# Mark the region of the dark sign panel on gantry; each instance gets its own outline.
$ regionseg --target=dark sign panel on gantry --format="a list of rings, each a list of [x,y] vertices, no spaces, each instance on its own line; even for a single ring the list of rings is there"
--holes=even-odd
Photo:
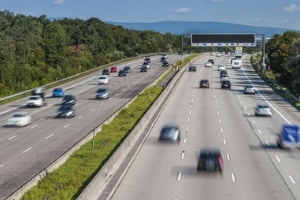
[[[254,34],[242,34],[244,33],[238,34],[237,33],[231,34],[233,33],[229,34],[224,33],[220,34],[207,34],[209,33],[202,34],[196,33],[192,33],[191,36],[191,46],[208,47],[214,46],[216,47],[221,46],[219,47],[230,46],[238,46],[251,47],[255,47],[256,45],[256,35]]]

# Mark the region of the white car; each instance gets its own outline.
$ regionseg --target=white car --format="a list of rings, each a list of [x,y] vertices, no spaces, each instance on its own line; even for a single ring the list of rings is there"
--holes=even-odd
[[[221,53],[217,53],[216,56],[217,57],[222,57],[222,54]]]
[[[18,112],[13,114],[12,114],[8,120],[7,121],[6,125],[9,126],[20,126],[18,127],[26,126],[30,124],[32,119],[30,115],[26,112]]]
[[[26,107],[39,107],[43,106],[44,102],[42,97],[37,95],[32,95],[34,96],[30,96],[26,102]]]
[[[218,71],[226,70],[225,66],[223,65],[218,65]]]
[[[255,94],[256,92],[256,90],[254,86],[250,84],[251,85],[246,85],[244,88],[244,94]]]
[[[255,108],[255,116],[267,116],[271,117],[272,116],[272,112],[270,108],[267,104],[258,104]]]
[[[205,65],[205,67],[212,67],[212,63],[210,62],[206,62]]]
[[[107,75],[101,75],[98,80],[98,84],[106,84],[104,85],[108,84],[109,79]]]

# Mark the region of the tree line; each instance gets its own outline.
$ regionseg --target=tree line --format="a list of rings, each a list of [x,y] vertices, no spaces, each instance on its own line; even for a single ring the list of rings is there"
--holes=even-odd
[[[156,52],[177,52],[181,47],[182,37],[168,33],[163,34],[149,30],[150,31],[143,31],[129,30],[122,27],[108,24],[96,18],[91,18],[87,20],[65,18],[57,20],[50,20],[44,15],[39,17],[25,16],[20,14],[16,15],[8,11],[0,11],[0,97],[5,96],[36,87],[88,70],[92,68],[126,58]]]
[[[281,35],[277,34],[273,35],[271,39],[267,42],[265,47],[266,55],[266,63],[272,75],[277,83],[291,91],[295,96],[300,96],[300,32],[294,31],[287,31]]]

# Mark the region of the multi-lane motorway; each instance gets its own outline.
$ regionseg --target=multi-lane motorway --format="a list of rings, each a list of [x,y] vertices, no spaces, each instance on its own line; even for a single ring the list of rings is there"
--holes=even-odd
[[[118,186],[111,194],[113,200],[156,200],[160,199],[167,200],[221,199],[266,200],[283,200],[300,199],[299,185],[300,181],[300,151],[296,149],[289,151],[281,150],[276,147],[276,134],[280,131],[282,124],[287,123],[300,124],[300,113],[272,91],[260,78],[254,71],[249,62],[249,56],[245,55],[243,59],[243,69],[230,69],[230,57],[213,57],[215,63],[213,67],[204,67],[204,63],[213,56],[203,56],[193,63],[198,66],[196,72],[185,72],[162,111],[153,125],[145,142]],[[196,169],[198,152],[201,147],[217,147],[221,149],[224,162],[224,169],[222,174],[211,172],[205,172],[197,173]],[[157,142],[160,130],[163,124],[174,123],[179,125],[182,134],[181,143],[177,145],[165,145]],[[217,64],[224,64],[228,69],[230,79],[233,85],[231,90],[220,89],[220,80]],[[262,102],[269,104],[273,112],[273,117],[255,117],[253,107]],[[258,92],[254,95],[243,95],[243,87],[250,83],[254,84]],[[199,79],[210,79],[210,89],[199,89]]]
[[[26,98],[4,105],[0,106],[0,199],[6,199],[11,194],[67,151],[96,127],[102,123],[131,99],[161,75],[167,68],[161,67],[160,56],[151,56],[151,69],[142,73],[139,68],[142,65],[144,58],[139,59],[117,65],[120,69],[126,65],[130,65],[132,69],[131,73],[124,77],[118,77],[117,73],[111,73],[110,76],[109,84],[103,87],[108,87],[110,91],[110,98],[106,100],[95,100],[95,93],[97,88],[101,87],[97,83],[100,72],[79,79],[65,84],[61,86],[65,89],[65,94],[71,94],[75,96],[77,100],[75,107],[76,111],[76,117],[68,119],[58,119],[54,118],[62,98],[47,98],[48,105],[40,108],[25,108],[21,106],[25,104]],[[28,126],[20,128],[4,126],[10,114],[17,111],[27,111],[32,117],[32,123]],[[175,55],[171,55],[167,57],[170,63],[174,63],[182,57]],[[51,97],[51,90],[48,90],[46,95]]]

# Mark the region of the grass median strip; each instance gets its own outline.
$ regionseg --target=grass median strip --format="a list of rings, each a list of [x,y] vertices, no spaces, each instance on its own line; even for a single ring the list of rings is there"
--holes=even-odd
[[[163,88],[158,86],[154,86],[147,89],[134,100],[127,108],[123,109],[113,121],[109,124],[103,125],[102,131],[95,135],[94,146],[93,141],[89,141],[78,150],[74,152],[64,164],[41,180],[38,184],[24,194],[22,198],[23,200],[42,199],[46,200],[51,199],[75,199],[110,157],[134,127],[163,90]],[[93,152],[92,149],[92,144],[93,146]]]

